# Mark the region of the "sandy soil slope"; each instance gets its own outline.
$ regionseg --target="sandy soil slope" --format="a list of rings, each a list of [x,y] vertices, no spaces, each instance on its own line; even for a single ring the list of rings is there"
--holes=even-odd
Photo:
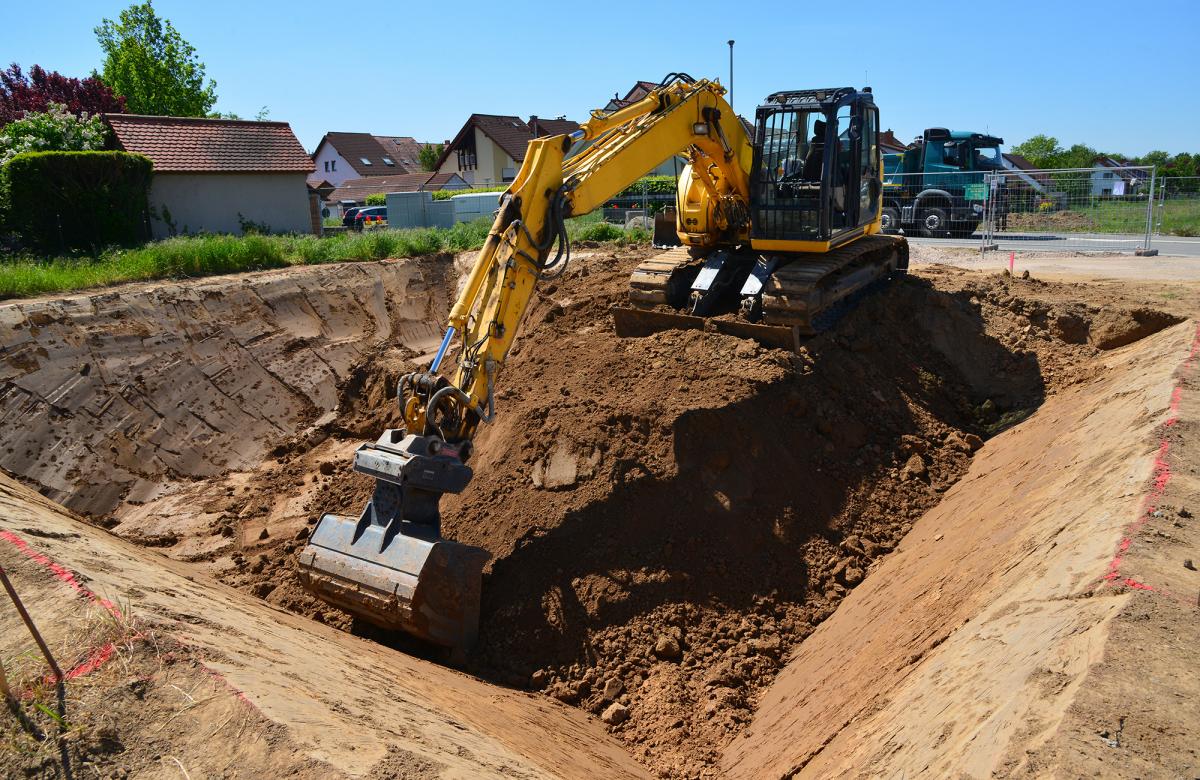
[[[85,748],[73,755],[75,770],[83,759],[109,772],[122,768],[137,775],[175,772],[163,757],[171,756],[194,777],[223,775],[243,778],[267,771],[309,776],[390,777],[638,777],[644,772],[595,721],[546,697],[505,690],[283,612],[198,574],[195,570],[88,526],[9,478],[0,476],[0,565],[12,572],[19,591],[67,669],[97,657],[112,640],[121,647],[89,672],[68,682],[68,722]],[[0,768],[40,769],[50,776],[67,776],[56,752],[46,761],[14,731],[16,722],[6,717],[6,751],[0,751]],[[37,654],[11,609],[4,609],[0,650],[9,659]],[[121,614],[120,620],[97,621],[110,607]],[[157,728],[170,719],[170,731]]]
[[[734,777],[855,775],[880,776],[1030,774],[1193,775],[1198,767],[1191,738],[1198,723],[1194,664],[1173,665],[1196,637],[1193,603],[1190,618],[1164,631],[1138,616],[1163,597],[1140,586],[1153,564],[1126,560],[1117,579],[1104,580],[1130,524],[1142,509],[1165,423],[1179,413],[1173,403],[1176,372],[1190,352],[1197,326],[1189,321],[1106,356],[1107,372],[1050,398],[1030,421],[991,440],[940,504],[919,520],[895,554],[884,560],[803,645],[762,700],[751,728],[725,752],[724,768]],[[1173,685],[1120,675],[1124,641],[1136,635],[1145,673],[1171,674]],[[1178,562],[1149,580],[1178,594],[1195,597],[1196,576]],[[1097,679],[1115,676],[1107,695],[1097,693]]]

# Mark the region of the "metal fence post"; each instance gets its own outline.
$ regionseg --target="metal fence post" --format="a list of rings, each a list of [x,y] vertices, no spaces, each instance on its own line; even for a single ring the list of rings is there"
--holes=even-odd
[[[1158,251],[1151,248],[1151,236],[1153,223],[1154,201],[1154,196],[1156,180],[1156,173],[1157,165],[1151,167],[1151,179],[1147,199],[1147,206],[1145,236],[1143,247],[1134,251],[1136,256],[1156,256]]]

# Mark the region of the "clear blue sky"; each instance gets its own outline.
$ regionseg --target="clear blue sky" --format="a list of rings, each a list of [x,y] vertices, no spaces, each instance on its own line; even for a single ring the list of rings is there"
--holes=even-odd
[[[414,136],[425,142],[451,138],[472,112],[581,118],[638,79],[657,80],[671,70],[727,80],[729,38],[735,38],[734,107],[749,116],[758,100],[778,89],[870,84],[881,108],[882,123],[907,141],[928,125],[993,132],[1012,145],[1039,131],[1115,153],[1141,154],[1153,149],[1200,152],[1200,4],[1196,0],[989,2],[692,2],[532,3],[465,0],[411,3],[218,0],[156,0],[155,5],[195,47],[217,85],[219,110],[251,117],[265,104],[275,119],[288,121],[309,151],[326,131],[355,131]],[[0,31],[0,60],[82,76],[102,64],[93,29],[105,15],[113,19],[129,3],[116,0],[59,0],[51,5],[11,3]]]

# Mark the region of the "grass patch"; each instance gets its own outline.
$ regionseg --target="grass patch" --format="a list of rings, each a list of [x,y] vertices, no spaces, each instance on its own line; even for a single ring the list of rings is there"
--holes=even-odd
[[[325,238],[308,235],[207,235],[171,238],[130,250],[112,249],[95,256],[45,259],[24,256],[0,261],[0,299],[23,297],[101,287],[125,282],[188,278],[315,264],[378,260],[480,249],[490,229],[491,218],[455,224],[452,228],[427,228],[349,232]],[[599,212],[567,221],[571,240],[603,241],[625,244],[649,241],[647,230],[627,230],[601,222]]]
[[[1118,201],[1097,199],[1093,203],[1073,205],[1068,209],[1043,213],[1010,213],[1008,217],[1008,229],[1049,232],[1068,231],[1080,231],[1100,233],[1143,234],[1146,228],[1146,202]],[[1153,225],[1163,235],[1186,236],[1200,236],[1200,198],[1181,198],[1169,199],[1160,205],[1157,201],[1154,206]]]

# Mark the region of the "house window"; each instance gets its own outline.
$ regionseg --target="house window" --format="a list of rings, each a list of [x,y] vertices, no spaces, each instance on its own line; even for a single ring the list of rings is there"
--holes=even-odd
[[[1112,171],[1107,171],[1103,173],[1103,178],[1108,179],[1112,179],[1114,175]]]
[[[385,156],[382,159],[385,165],[389,167],[395,167],[394,161],[390,158]]]
[[[334,160],[329,162],[329,170],[332,172],[336,172],[336,160]]]
[[[474,170],[477,164],[476,157],[474,150],[467,148],[461,148],[457,150],[458,166],[458,170]]]
[[[365,166],[370,166],[372,165],[371,161],[367,158],[363,157],[360,158],[361,163]]]
[[[329,173],[330,169],[330,165],[329,161],[325,161],[324,164],[324,171]]]

